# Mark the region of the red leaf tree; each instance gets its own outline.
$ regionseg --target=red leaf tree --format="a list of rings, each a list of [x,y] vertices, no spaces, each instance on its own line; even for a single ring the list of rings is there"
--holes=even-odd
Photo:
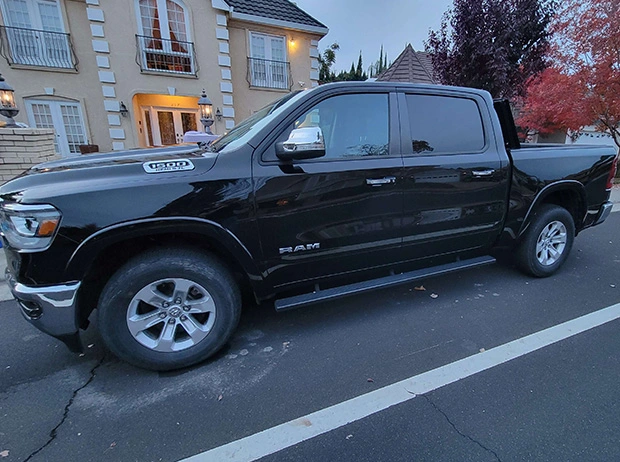
[[[553,52],[553,66],[529,82],[526,98],[521,115],[516,122],[521,126],[547,133],[560,130],[568,130],[577,135],[585,126],[594,126],[598,131],[610,134],[620,149],[620,0],[563,0],[553,25],[556,40]]]

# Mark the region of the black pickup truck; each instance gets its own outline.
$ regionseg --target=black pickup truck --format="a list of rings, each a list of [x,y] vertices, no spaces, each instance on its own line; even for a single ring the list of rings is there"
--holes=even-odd
[[[519,145],[508,104],[493,101],[487,92],[467,88],[383,83],[332,84],[287,95],[263,109],[208,146],[139,150],[56,161],[38,165],[0,188],[1,231],[8,262],[7,280],[25,318],[38,328],[64,341],[72,350],[80,350],[79,329],[86,329],[91,312],[97,307],[98,327],[107,347],[123,359],[141,367],[164,370],[187,366],[208,358],[227,342],[239,322],[243,290],[260,302],[273,301],[279,311],[435,275],[492,263],[494,249],[511,248],[521,269],[537,277],[549,276],[563,264],[578,233],[605,220],[611,210],[610,192],[618,158],[613,147]]]

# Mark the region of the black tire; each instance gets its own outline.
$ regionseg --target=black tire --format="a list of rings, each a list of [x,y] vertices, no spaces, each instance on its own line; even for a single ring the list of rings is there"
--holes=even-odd
[[[99,300],[98,313],[98,326],[104,343],[118,357],[138,367],[159,371],[166,371],[190,366],[206,359],[218,351],[230,338],[238,323],[241,311],[241,298],[239,289],[227,267],[211,255],[187,248],[172,248],[149,251],[130,260],[113,275],[104,288]],[[148,315],[148,322],[156,324],[135,334],[130,331],[130,324],[134,331],[143,327],[139,322]],[[200,326],[191,335],[185,326]],[[143,301],[153,292],[153,303]],[[181,292],[183,284],[187,284],[186,292]],[[180,303],[182,293],[187,294]],[[172,302],[163,301],[169,296]],[[162,308],[168,302],[168,308]]]
[[[573,244],[575,235],[575,227],[573,218],[567,210],[560,206],[549,204],[543,204],[535,210],[524,238],[517,248],[516,257],[517,263],[521,270],[536,277],[547,277],[553,274],[562,266],[569,254]],[[565,236],[565,241],[563,245],[558,245],[562,238],[562,225]],[[551,257],[545,263],[545,257]],[[555,222],[561,224],[554,227]],[[553,236],[557,236],[555,242]],[[547,244],[545,251],[545,240]]]

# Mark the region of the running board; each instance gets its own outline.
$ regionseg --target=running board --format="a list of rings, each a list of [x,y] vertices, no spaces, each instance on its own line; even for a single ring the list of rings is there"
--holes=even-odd
[[[277,311],[283,311],[317,303],[333,300],[351,295],[358,294],[374,290],[386,288],[431,277],[447,274],[461,270],[483,266],[495,263],[495,258],[488,256],[479,257],[422,269],[342,286],[323,290],[318,290],[309,294],[305,294],[279,299],[275,301],[275,307]]]

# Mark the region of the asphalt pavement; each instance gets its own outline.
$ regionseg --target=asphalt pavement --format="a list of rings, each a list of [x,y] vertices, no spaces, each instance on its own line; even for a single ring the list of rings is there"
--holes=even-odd
[[[524,276],[507,263],[427,280],[421,285],[411,284],[280,314],[268,305],[244,309],[240,328],[228,346],[212,360],[190,369],[169,373],[148,372],[124,364],[103,349],[95,327],[86,331],[84,356],[71,354],[61,343],[40,333],[22,319],[13,300],[0,304],[0,461],[130,461],[175,461],[194,456],[293,420],[311,429],[314,420],[303,417],[358,398],[360,403],[398,382],[489,352],[530,335],[620,303],[620,213],[612,213],[607,222],[578,236],[571,255],[560,272],[547,280]],[[358,461],[551,460],[620,460],[620,400],[620,360],[617,349],[620,321],[614,320],[476,373],[467,375],[390,407],[268,455],[266,461],[327,460]],[[208,460],[208,453],[194,460]]]

